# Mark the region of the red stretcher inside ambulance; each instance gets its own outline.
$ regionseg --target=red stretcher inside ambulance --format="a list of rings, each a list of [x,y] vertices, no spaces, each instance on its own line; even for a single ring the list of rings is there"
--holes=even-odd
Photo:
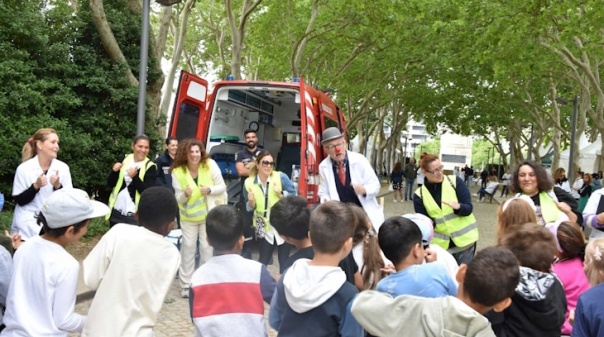
[[[308,86],[301,80],[293,82],[271,82],[236,80],[219,81],[209,85],[208,81],[184,71],[181,74],[168,135],[178,139],[197,138],[205,144],[207,152],[219,164],[228,189],[229,203],[233,204],[237,202],[241,188],[234,161],[236,153],[245,148],[243,132],[247,129],[257,130],[259,148],[268,150],[275,156],[276,170],[286,173],[295,184],[298,195],[307,199],[309,204],[319,203],[318,192],[319,178],[318,165],[326,156],[320,143],[322,131],[329,127],[337,127],[346,134],[344,114],[326,93]]]

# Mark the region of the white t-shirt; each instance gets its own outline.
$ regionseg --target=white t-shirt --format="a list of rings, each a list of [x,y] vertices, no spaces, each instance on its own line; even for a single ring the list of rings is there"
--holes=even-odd
[[[106,233],[83,262],[83,279],[87,287],[97,290],[88,313],[88,319],[81,336],[152,336],[152,329],[155,325],[161,308],[180,264],[180,255],[177,248],[162,236],[143,227],[121,224],[117,224]]]
[[[74,312],[79,266],[77,260],[66,251],[63,247],[40,236],[36,236],[25,242],[15,253],[13,273],[7,297],[7,308],[4,318],[5,329],[0,336],[42,336],[67,337],[69,332],[79,332],[83,328],[86,318]]]
[[[424,183],[425,177],[420,167],[417,171],[417,183],[423,185]]]
[[[37,223],[35,216],[40,210],[44,202],[53,193],[53,187],[50,183],[50,179],[52,175],[59,174],[61,184],[65,188],[73,188],[70,172],[68,165],[57,159],[53,159],[49,168],[47,171],[46,176],[49,183],[45,186],[40,188],[33,200],[22,206],[17,204],[15,207],[12,224],[12,228],[19,231],[20,236],[25,240],[38,235],[41,228]],[[18,195],[30,188],[40,175],[44,172],[40,166],[37,155],[19,165],[16,171],[13,186],[13,196]]]

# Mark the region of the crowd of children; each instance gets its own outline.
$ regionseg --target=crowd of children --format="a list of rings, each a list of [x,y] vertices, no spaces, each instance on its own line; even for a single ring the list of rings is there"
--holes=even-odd
[[[531,198],[519,196],[503,202],[498,209],[497,245],[479,251],[470,263],[458,265],[447,251],[430,244],[434,231],[431,219],[418,213],[387,218],[377,233],[361,207],[329,200],[311,211],[302,197],[288,196],[275,203],[270,214],[270,222],[285,241],[297,249],[280,267],[280,275],[272,276],[265,265],[242,257],[244,222],[240,212],[232,206],[217,206],[206,215],[207,239],[215,254],[194,272],[190,286],[190,312],[197,336],[268,336],[267,323],[282,336],[436,336],[449,335],[472,336],[604,336],[604,307],[599,299],[604,289],[604,238],[593,239],[587,246],[581,226],[567,221],[538,225]],[[37,219],[45,231],[42,235],[28,239],[10,259],[12,245],[0,246],[0,303],[5,308],[3,320],[5,327],[0,336],[66,336],[71,332],[81,332],[81,336],[150,336],[165,298],[177,272],[180,256],[176,247],[164,238],[173,227],[178,207],[173,192],[163,187],[152,187],[142,193],[135,217],[140,226],[117,224],[108,231],[85,259],[82,266],[84,284],[97,291],[86,317],[74,312],[79,263],[64,249],[67,245],[81,239],[91,219],[109,214],[108,206],[89,199],[84,191],[68,188],[57,191],[46,200]],[[265,305],[269,305],[268,319],[265,323]]]

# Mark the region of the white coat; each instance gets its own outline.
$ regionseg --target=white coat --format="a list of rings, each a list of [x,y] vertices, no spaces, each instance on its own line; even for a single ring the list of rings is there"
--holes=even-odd
[[[49,183],[40,189],[32,201],[22,206],[16,204],[13,216],[12,227],[13,230],[18,230],[23,239],[28,239],[39,234],[41,227],[38,225],[35,217],[42,207],[46,199],[51,195],[54,190],[52,185]],[[21,194],[30,187],[43,172],[38,159],[38,155],[20,164],[17,169],[15,175],[12,194],[13,196]],[[72,188],[72,181],[68,165],[57,159],[53,159],[46,174],[48,181],[50,181],[50,177],[58,172],[63,188]]]
[[[383,209],[377,201],[376,197],[380,191],[381,185],[373,169],[366,158],[362,155],[351,151],[347,151],[348,163],[351,180],[351,184],[358,184],[363,185],[366,190],[366,196],[361,195],[357,195],[360,202],[363,208],[367,214],[375,230],[378,231],[384,220],[384,214]],[[333,169],[333,163],[330,157],[326,157],[319,165],[319,171],[321,179],[319,187],[319,197],[322,202],[329,200],[340,200],[338,192],[336,187]]]

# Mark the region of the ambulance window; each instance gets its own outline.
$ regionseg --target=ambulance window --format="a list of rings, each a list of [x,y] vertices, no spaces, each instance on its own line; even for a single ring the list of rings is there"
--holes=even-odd
[[[301,141],[301,134],[299,133],[291,133],[287,132],[289,133],[284,133],[285,142],[288,143],[300,143]]]
[[[195,138],[197,131],[198,124],[200,111],[199,108],[186,102],[183,102],[180,107],[178,118],[178,122],[176,130],[176,138],[180,140],[180,139],[191,138]]]
[[[338,122],[328,118],[323,117],[324,125],[324,129],[330,128],[331,127],[335,127],[339,129],[340,129],[339,126]]]

